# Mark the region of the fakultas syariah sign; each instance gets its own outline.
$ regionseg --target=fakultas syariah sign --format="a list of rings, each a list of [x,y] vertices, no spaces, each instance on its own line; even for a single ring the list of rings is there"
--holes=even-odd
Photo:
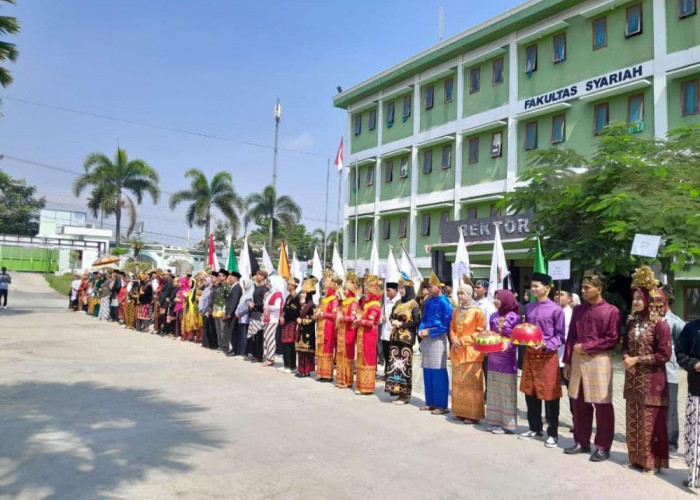
[[[596,92],[609,89],[621,84],[625,84],[652,75],[652,62],[647,62],[621,69],[595,77],[558,89],[536,96],[524,99],[518,102],[518,113],[528,112],[545,106],[569,100],[587,95]]]
[[[457,221],[445,221],[441,226],[441,243],[455,243],[459,241],[459,230],[463,234],[465,242],[474,242],[491,241],[494,239],[496,230],[500,230],[501,238],[504,241],[516,239],[521,239],[530,236],[532,229],[532,214],[515,214],[517,215],[498,217],[472,219]]]

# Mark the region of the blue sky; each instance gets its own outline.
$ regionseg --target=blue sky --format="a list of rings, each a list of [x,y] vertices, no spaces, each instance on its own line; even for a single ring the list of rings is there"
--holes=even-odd
[[[230,170],[239,194],[246,195],[271,182],[274,132],[273,107],[278,96],[284,111],[280,127],[280,147],[307,152],[280,151],[278,166],[279,192],[293,196],[304,210],[303,222],[308,228],[322,227],[325,210],[325,171],[327,159],[333,158],[346,125],[346,113],[331,106],[337,84],[346,89],[437,43],[439,4],[445,8],[445,38],[450,37],[517,5],[517,1],[495,0],[488,2],[446,0],[356,1],[327,0],[242,2],[234,0],[61,0],[18,0],[17,5],[3,5],[2,14],[19,17],[23,33],[14,39],[20,51],[20,60],[11,66],[16,82],[0,93],[3,100],[0,121],[0,153],[77,172],[88,152],[114,153],[118,143],[131,157],[145,159],[160,172],[162,189],[170,192],[187,187],[183,173],[194,166],[208,173]],[[84,210],[84,202],[71,195],[72,175],[6,159],[0,162],[1,169],[38,186],[51,208]],[[188,232],[184,219],[185,206],[169,211],[166,194],[157,206],[146,202],[139,210],[146,229],[162,235],[146,234],[145,239],[180,245]],[[21,103],[13,98],[138,122],[229,138],[222,141]],[[330,220],[336,220],[337,175],[331,175]],[[202,230],[195,227],[190,234],[193,240],[201,238]],[[265,149],[242,143],[267,144]]]

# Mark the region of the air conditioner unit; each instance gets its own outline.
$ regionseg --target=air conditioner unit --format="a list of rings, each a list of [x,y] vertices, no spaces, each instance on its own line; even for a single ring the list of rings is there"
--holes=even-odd
[[[86,224],[85,227],[87,229],[94,229],[94,224]]]

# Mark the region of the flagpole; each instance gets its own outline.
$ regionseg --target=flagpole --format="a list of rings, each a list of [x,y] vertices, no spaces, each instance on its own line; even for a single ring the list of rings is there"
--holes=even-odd
[[[323,245],[323,267],[325,270],[326,266],[327,237],[328,223],[329,185],[330,160],[329,158],[327,161],[326,190],[325,216],[324,226],[323,237],[324,238]]]
[[[358,163],[356,158],[355,163],[355,178],[354,182],[355,198],[355,227],[354,262],[354,266],[357,267],[358,241],[359,228],[358,225],[359,194],[358,191],[359,191],[358,186],[359,180]]]
[[[341,204],[342,182],[342,171],[339,171],[338,174],[339,175],[338,180],[338,191],[337,214],[337,220],[338,224],[336,232],[335,240],[335,244],[338,245],[339,241],[339,234],[341,226],[340,216],[341,208]]]

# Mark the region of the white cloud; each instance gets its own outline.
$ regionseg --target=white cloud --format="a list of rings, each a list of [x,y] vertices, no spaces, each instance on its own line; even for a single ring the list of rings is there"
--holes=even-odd
[[[303,132],[296,136],[282,141],[282,147],[289,149],[295,149],[300,150],[307,151],[314,147],[315,143],[315,139],[311,135],[309,132]]]

